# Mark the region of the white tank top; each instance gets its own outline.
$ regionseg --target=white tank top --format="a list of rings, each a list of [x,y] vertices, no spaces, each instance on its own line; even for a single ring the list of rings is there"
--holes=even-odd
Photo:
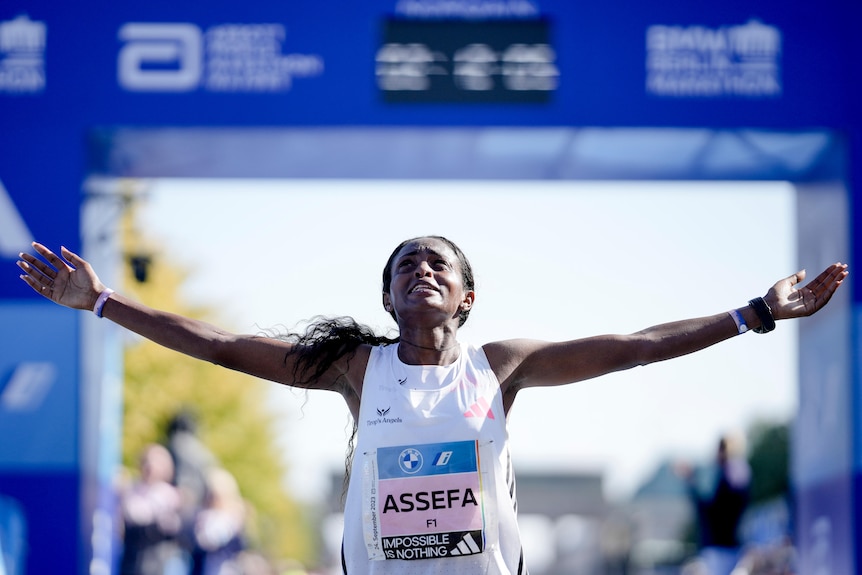
[[[526,575],[516,519],[515,483],[510,459],[501,389],[482,348],[462,344],[459,359],[449,366],[412,366],[398,360],[398,344],[373,348],[363,383],[356,446],[345,507],[343,564],[346,575],[385,574],[412,575],[463,574]]]

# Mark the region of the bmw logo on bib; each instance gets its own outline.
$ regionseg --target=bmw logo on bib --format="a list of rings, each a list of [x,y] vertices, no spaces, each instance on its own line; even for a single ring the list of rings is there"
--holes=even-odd
[[[399,464],[401,468],[405,473],[412,474],[416,473],[421,469],[423,462],[422,454],[417,449],[411,448],[407,448],[400,453],[399,458]]]

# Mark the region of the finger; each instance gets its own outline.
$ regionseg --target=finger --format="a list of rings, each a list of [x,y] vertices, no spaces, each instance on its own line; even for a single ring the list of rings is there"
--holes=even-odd
[[[33,242],[34,249],[48,261],[53,266],[58,269],[64,268],[69,271],[73,271],[72,267],[47,247],[37,242]]]
[[[75,253],[68,249],[64,246],[61,246],[61,253],[64,259],[74,266],[76,268],[84,266],[86,262],[79,256]]]
[[[18,276],[29,285],[34,291],[47,298],[51,299],[53,296],[53,289],[30,275],[24,274]]]
[[[830,276],[836,272],[838,264],[832,264],[822,271],[812,280],[808,283],[806,287],[818,285],[825,282]]]
[[[847,265],[845,264],[837,263],[830,266],[828,275],[824,279],[822,283],[822,289],[829,293],[830,295],[836,291],[843,281],[848,276]]]
[[[28,273],[38,273],[42,276],[47,277],[52,280],[56,277],[58,271],[43,261],[31,255],[23,253],[19,255],[23,261],[19,261],[18,265]]]
[[[788,293],[789,297],[793,298],[794,287],[802,281],[803,281],[806,276],[806,271],[803,269],[790,276],[787,277],[780,280],[774,284],[773,288],[779,291]]]
[[[17,266],[36,282],[39,284],[52,284],[56,275],[56,271],[50,268],[45,264],[37,260],[33,265],[25,261],[18,261]]]
[[[836,277],[839,282],[849,275],[848,264],[838,262],[829,267],[833,268],[832,275]]]
[[[820,274],[805,287],[813,297],[812,303],[814,310],[819,309],[826,305],[829,301],[848,274],[846,270],[847,266],[839,262],[830,266]]]
[[[24,260],[33,265],[40,264],[44,262],[44,260],[37,257],[28,253],[22,252],[18,254],[20,259]]]
[[[39,254],[46,258],[47,258],[53,255],[53,251],[43,244],[34,241],[31,245]]]
[[[30,276],[26,274],[21,274],[23,275],[18,276],[33,289],[38,292],[39,292],[41,288],[41,284],[37,282]]]
[[[827,268],[806,286],[814,292],[819,293],[825,290],[835,291],[840,284],[847,275],[846,264],[839,263],[833,264]]]

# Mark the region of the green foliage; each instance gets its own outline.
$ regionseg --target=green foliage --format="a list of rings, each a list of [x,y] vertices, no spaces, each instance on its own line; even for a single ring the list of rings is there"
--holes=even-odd
[[[275,441],[275,420],[279,414],[272,412],[266,395],[272,384],[173,352],[145,340],[131,340],[125,351],[124,412],[122,455],[124,466],[135,473],[139,455],[148,443],[165,441],[168,421],[181,409],[188,408],[197,415],[200,437],[221,463],[238,481],[242,494],[252,508],[248,532],[253,546],[274,559],[294,559],[312,565],[316,556],[315,541],[303,509],[291,500],[284,487],[285,466]],[[147,283],[137,283],[127,268],[123,288],[124,293],[150,306],[205,320],[212,315],[206,309],[194,308],[179,300],[178,294],[185,276],[161,256],[152,262]]]
[[[758,422],[750,427],[748,432],[749,440],[749,463],[752,469],[751,503],[755,504],[788,495],[789,489],[790,434],[788,425],[784,423]]]

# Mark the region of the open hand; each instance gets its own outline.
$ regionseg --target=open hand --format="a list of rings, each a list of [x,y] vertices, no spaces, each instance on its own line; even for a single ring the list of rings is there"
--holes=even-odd
[[[778,282],[770,289],[765,298],[772,310],[775,319],[783,319],[810,316],[826,305],[848,274],[847,265],[839,262],[831,265],[805,286],[795,289],[794,286],[804,280],[807,273],[803,270]]]
[[[33,247],[43,259],[30,254],[21,253],[17,264],[24,273],[20,276],[34,291],[58,304],[77,309],[93,309],[98,296],[105,288],[89,263],[65,248],[61,248],[62,258],[40,243],[34,242]]]

